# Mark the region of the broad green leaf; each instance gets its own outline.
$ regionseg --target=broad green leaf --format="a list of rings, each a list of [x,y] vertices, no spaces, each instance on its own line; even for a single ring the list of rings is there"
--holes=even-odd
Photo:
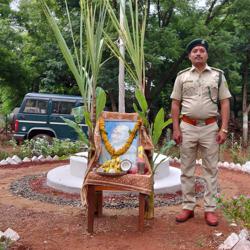
[[[85,145],[89,146],[87,145],[89,145],[89,141],[86,135],[83,131],[81,126],[77,123],[69,119],[65,118],[61,116],[61,117],[65,122],[68,126],[72,127],[76,132],[79,138],[79,140],[83,141]]]
[[[172,118],[169,118],[168,120],[164,122],[163,126],[162,130],[163,129],[169,125],[173,123],[173,122]]]
[[[143,112],[146,114],[148,110],[148,107],[146,99],[143,93],[138,89],[136,89],[135,94],[135,96]]]
[[[76,122],[79,123],[83,120],[84,117],[83,112],[83,106],[78,106],[80,107],[76,107],[72,109],[72,113],[74,117]]]
[[[164,111],[162,107],[158,112],[155,118],[155,120],[153,126],[153,133],[152,138],[154,146],[155,145],[157,144],[162,133],[163,128],[164,124]]]
[[[149,123],[146,116],[145,116],[144,112],[140,111],[135,103],[133,103],[133,107],[136,113],[138,113],[138,114],[142,120],[144,125],[148,128],[149,127]]]
[[[89,128],[93,128],[93,125],[91,121],[91,117],[90,112],[89,112],[85,109],[83,113],[84,114],[85,122]]]
[[[106,94],[104,90],[100,87],[97,87],[96,90],[96,119],[100,118],[99,117],[99,116],[104,109],[106,104]]]

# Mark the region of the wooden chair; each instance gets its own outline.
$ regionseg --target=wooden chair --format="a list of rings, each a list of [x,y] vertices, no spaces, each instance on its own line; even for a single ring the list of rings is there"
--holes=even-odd
[[[138,231],[144,231],[144,225],[145,209],[147,205],[147,200],[148,195],[152,190],[152,172],[147,155],[147,153],[152,153],[153,147],[151,141],[147,136],[142,128],[139,129],[138,143],[144,147],[145,151],[145,155],[146,165],[148,169],[148,175],[128,175],[120,177],[109,177],[103,180],[101,176],[98,175],[92,171],[101,157],[102,151],[101,147],[102,141],[100,134],[98,123],[95,129],[94,137],[95,145],[96,149],[93,156],[88,163],[88,168],[83,185],[82,192],[82,197],[86,197],[85,201],[88,203],[87,210],[87,231],[92,234],[94,230],[94,219],[95,215],[98,217],[102,216],[103,198],[103,191],[107,190],[114,191],[133,191],[138,192],[139,204]],[[131,121],[137,121],[138,117],[137,113],[129,114],[125,114],[110,112],[103,112],[102,117],[106,119],[122,120]],[[137,183],[142,183],[137,189]],[[124,183],[128,185],[120,185]],[[111,181],[114,180],[114,183]]]
[[[89,233],[93,233],[94,229],[94,220],[95,214],[98,218],[102,216],[103,200],[103,191],[106,190],[113,190],[111,187],[105,186],[88,185],[87,198],[88,203],[87,222],[87,229]],[[139,207],[138,226],[138,230],[143,233],[144,227],[145,207],[145,202],[147,195],[142,193],[139,193]],[[122,190],[118,190],[116,191],[120,191]]]

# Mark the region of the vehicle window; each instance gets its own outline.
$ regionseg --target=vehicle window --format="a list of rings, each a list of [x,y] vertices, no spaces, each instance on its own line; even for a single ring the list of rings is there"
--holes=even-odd
[[[53,101],[52,104],[52,113],[55,114],[71,114],[72,110],[73,106],[74,108],[75,103],[73,102],[56,101]]]
[[[28,99],[26,102],[25,107],[23,112],[28,113],[34,113],[45,114],[47,113],[48,101],[46,100],[40,100]]]

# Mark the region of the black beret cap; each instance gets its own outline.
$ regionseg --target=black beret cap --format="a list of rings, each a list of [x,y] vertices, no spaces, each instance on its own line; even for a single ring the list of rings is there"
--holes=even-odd
[[[200,45],[198,46],[203,46],[206,50],[207,52],[208,50],[208,42],[206,40],[199,38],[196,39],[190,42],[187,46],[187,51],[189,54],[194,47]]]

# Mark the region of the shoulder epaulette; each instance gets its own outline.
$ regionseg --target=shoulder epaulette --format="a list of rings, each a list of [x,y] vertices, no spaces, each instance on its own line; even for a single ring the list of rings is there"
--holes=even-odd
[[[177,73],[179,74],[176,75],[179,75],[191,69],[191,67],[187,68]]]
[[[222,73],[224,74],[224,71],[220,69],[213,67],[211,67],[211,69]]]

